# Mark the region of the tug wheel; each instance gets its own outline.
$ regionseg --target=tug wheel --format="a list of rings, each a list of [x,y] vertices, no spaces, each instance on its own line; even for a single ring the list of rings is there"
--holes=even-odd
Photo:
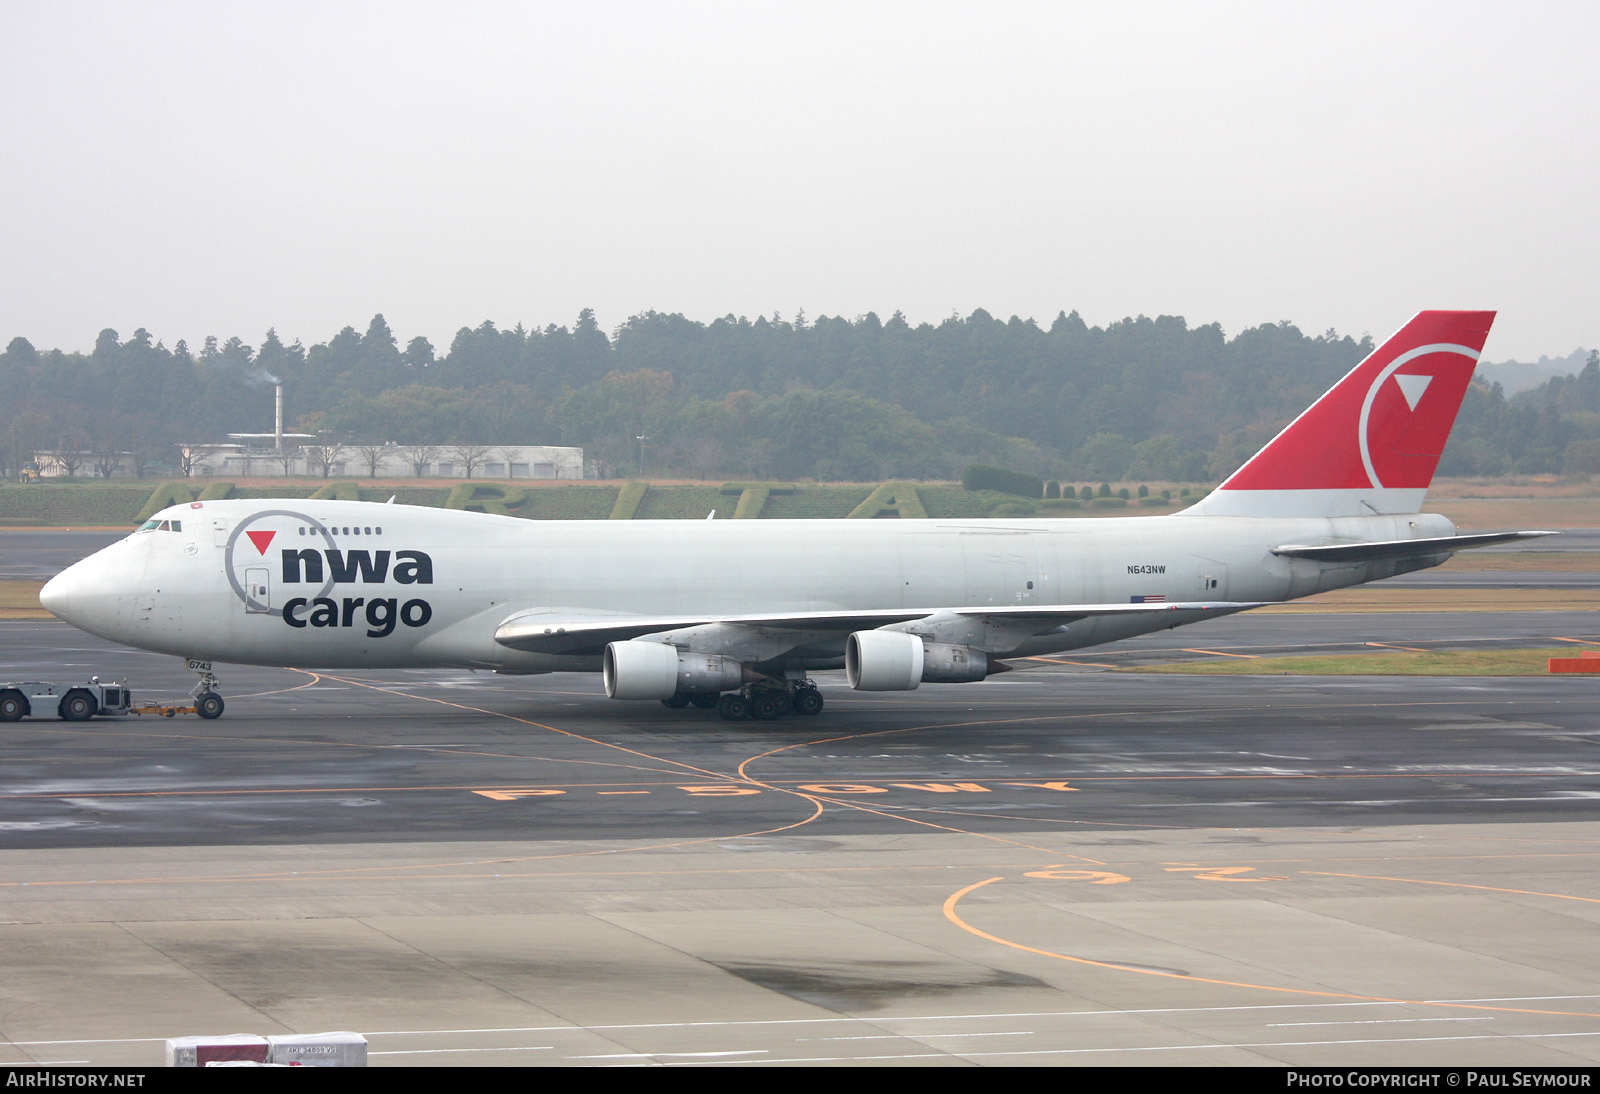
[[[0,722],[12,722],[20,720],[29,710],[29,705],[22,693],[14,690],[8,690],[0,694]]]
[[[58,709],[59,716],[64,720],[73,721],[84,721],[93,717],[97,711],[97,705],[91,693],[83,689],[72,689],[65,694],[61,700]]]

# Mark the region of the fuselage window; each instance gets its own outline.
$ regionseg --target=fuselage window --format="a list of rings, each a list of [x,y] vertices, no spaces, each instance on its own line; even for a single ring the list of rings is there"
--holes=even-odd
[[[364,530],[364,534],[371,535],[372,533],[372,528],[366,527]]]
[[[346,535],[350,535],[350,527],[343,527],[342,534]]]
[[[381,535],[382,531],[381,526],[375,529],[375,534]]]

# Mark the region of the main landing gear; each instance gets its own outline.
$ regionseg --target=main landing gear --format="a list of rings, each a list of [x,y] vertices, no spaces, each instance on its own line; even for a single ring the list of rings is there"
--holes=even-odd
[[[747,685],[740,689],[718,695],[710,693],[680,693],[660,701],[670,708],[681,709],[691,705],[703,709],[715,707],[722,718],[733,721],[749,718],[766,721],[790,714],[813,716],[821,712],[825,701],[814,683],[808,679],[792,682],[760,682]]]

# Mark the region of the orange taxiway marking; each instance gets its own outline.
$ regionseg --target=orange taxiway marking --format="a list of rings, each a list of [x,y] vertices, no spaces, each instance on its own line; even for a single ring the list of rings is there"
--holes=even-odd
[[[990,942],[1028,953],[1091,967],[1219,986],[1234,987],[1284,994],[1494,1012],[1600,1018],[1600,1013],[1445,1002],[1324,990],[1278,986],[1197,976],[1190,974],[1120,964],[1065,954],[1032,946],[995,935],[969,923],[957,911],[958,902],[969,894],[1006,879],[998,876],[967,886],[951,894],[944,903],[942,911],[947,920],[964,931]]]

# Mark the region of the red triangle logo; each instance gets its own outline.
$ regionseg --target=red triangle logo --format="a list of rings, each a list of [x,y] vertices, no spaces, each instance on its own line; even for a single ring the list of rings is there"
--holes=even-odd
[[[264,555],[266,551],[276,534],[276,531],[247,531],[246,535],[256,546],[260,554]]]

